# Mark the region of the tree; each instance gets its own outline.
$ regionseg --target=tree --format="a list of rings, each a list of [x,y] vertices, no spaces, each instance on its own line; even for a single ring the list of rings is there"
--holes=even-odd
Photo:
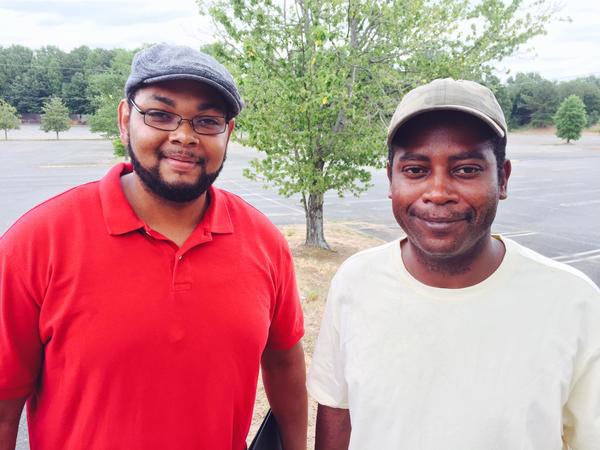
[[[572,140],[577,140],[581,137],[581,133],[587,122],[585,106],[582,100],[577,95],[570,95],[561,104],[554,118],[557,128],[556,135],[560,138],[566,139],[568,144]]]
[[[118,139],[119,134],[117,114],[118,105],[124,94],[124,87],[129,74],[132,60],[136,51],[130,51],[119,49],[116,53],[109,69],[105,72],[92,77],[90,84],[90,89],[95,93],[93,103],[97,111],[91,116],[89,121],[92,132],[100,132],[107,138],[112,140],[115,155],[120,156],[127,156],[122,145]]]
[[[53,97],[44,103],[42,110],[43,112],[41,122],[41,129],[46,132],[51,131],[55,131],[57,141],[59,138],[59,132],[68,130],[70,127],[70,122],[69,111],[62,101],[59,97]]]
[[[61,50],[54,46],[45,46],[35,51],[34,65],[32,67],[36,76],[40,81],[41,85],[45,87],[47,97],[58,96],[62,95],[62,86],[65,79],[63,67],[66,54]]]
[[[482,84],[489,88],[494,94],[498,102],[502,109],[507,120],[508,121],[510,117],[513,105],[513,99],[510,94],[508,87],[506,85],[502,84],[500,79],[496,76],[491,74],[484,77],[484,78],[478,81]]]
[[[523,93],[523,99],[528,108],[531,112],[531,117],[530,126],[538,128],[548,127],[553,124],[553,117],[559,105],[559,98],[555,83],[545,79],[540,79],[538,83],[533,84],[529,93]]]
[[[507,82],[507,90],[512,100],[512,108],[508,119],[511,127],[520,127],[530,125],[534,127],[546,127],[552,125],[552,118],[559,104],[559,95],[557,89],[556,84],[543,78],[537,73],[517,73],[513,79],[511,76]]]
[[[18,129],[20,125],[20,121],[16,110],[13,106],[6,102],[0,99],[0,129],[4,129],[5,139],[7,141],[7,130],[14,129]]]
[[[102,73],[109,68],[118,50],[93,49],[83,46],[74,49],[67,54],[56,47],[48,46],[33,50],[20,46],[12,46],[6,48],[0,47],[0,96],[16,107],[19,113],[40,113],[43,102],[54,96],[60,96],[72,112],[78,114],[88,114],[93,112],[92,103],[93,95],[90,91],[89,86],[91,77]]]
[[[595,125],[600,118],[600,79],[590,76],[591,77],[581,78],[560,83],[558,88],[561,101],[573,94],[581,98],[585,105],[588,119],[587,127]]]
[[[82,115],[92,112],[91,100],[88,95],[88,82],[82,72],[76,72],[69,81],[63,84],[63,97],[69,110],[76,114]]]
[[[22,74],[30,68],[34,55],[32,50],[19,45],[15,45],[5,48],[0,47],[0,96],[14,106],[16,106],[18,111],[21,112],[18,107],[15,96],[13,94],[13,88],[12,84],[17,77]]]
[[[199,0],[200,9],[213,17],[222,39],[210,49],[218,58],[230,66],[248,106],[238,119],[243,142],[265,153],[264,158],[253,161],[247,176],[276,186],[282,195],[300,194],[306,217],[306,245],[328,248],[323,231],[323,208],[325,191],[333,190],[341,196],[348,192],[357,195],[366,189],[370,180],[369,167],[381,167],[384,163],[385,129],[394,108],[404,93],[417,85],[438,77],[478,79],[492,72],[491,63],[513,53],[518,46],[542,31],[551,13],[538,9],[526,12],[521,1],[484,0],[475,5],[469,0],[376,1],[372,0],[287,0],[275,2],[271,0]],[[541,8],[543,3],[537,0],[532,7]]]

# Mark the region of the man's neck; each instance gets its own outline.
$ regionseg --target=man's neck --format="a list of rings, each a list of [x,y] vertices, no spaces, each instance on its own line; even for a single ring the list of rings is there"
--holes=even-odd
[[[157,196],[146,188],[138,177],[133,172],[121,177],[121,185],[127,199],[137,216],[152,229],[175,242],[180,248],[201,220],[208,206],[208,196],[206,192],[193,201],[180,203],[168,201]]]
[[[431,287],[457,289],[475,285],[485,280],[497,270],[503,259],[505,252],[504,244],[499,240],[490,236],[485,239],[468,254],[453,258],[433,258],[429,255],[425,255],[407,239],[401,241],[401,251],[404,264],[408,272],[417,280]]]

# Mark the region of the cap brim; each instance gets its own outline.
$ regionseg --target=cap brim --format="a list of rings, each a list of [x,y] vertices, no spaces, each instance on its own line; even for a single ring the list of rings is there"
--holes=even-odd
[[[476,109],[460,105],[437,105],[430,108],[422,108],[409,114],[404,117],[390,130],[388,132],[387,146],[391,149],[392,142],[399,129],[411,119],[425,113],[436,111],[458,111],[463,112],[478,118],[488,125],[501,138],[505,137],[505,132],[500,125],[499,125],[492,119],[480,111]]]

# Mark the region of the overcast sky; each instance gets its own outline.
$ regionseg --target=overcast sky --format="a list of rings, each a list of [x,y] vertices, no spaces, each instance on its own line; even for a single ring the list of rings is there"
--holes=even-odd
[[[155,42],[171,42],[197,47],[213,40],[210,22],[198,13],[198,7],[195,0],[28,0],[0,0],[0,47],[18,44],[33,48],[38,48],[45,45],[55,45],[66,51],[82,45],[106,48],[135,48],[144,43]],[[516,55],[499,64],[499,73],[504,79],[506,69],[512,74],[521,71],[537,71],[547,78],[560,80],[593,74],[600,76],[600,0],[561,0],[563,7],[559,14],[562,17],[570,17],[572,21],[557,21],[549,26],[547,35],[534,38]]]

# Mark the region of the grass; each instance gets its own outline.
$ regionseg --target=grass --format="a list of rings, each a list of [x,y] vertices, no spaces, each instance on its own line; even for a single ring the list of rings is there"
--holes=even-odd
[[[305,327],[305,334],[303,342],[306,358],[307,368],[309,366],[314,347],[316,341],[330,281],[341,263],[351,255],[361,250],[381,244],[383,241],[357,231],[346,225],[339,223],[329,223],[325,225],[326,238],[333,251],[310,248],[303,246],[305,229],[304,225],[285,226],[280,228],[288,242],[294,258],[297,278],[304,311]],[[268,409],[268,403],[261,383],[259,383],[252,425],[247,442],[251,441]],[[313,449],[316,411],[316,405],[309,397],[309,443],[308,447]]]

